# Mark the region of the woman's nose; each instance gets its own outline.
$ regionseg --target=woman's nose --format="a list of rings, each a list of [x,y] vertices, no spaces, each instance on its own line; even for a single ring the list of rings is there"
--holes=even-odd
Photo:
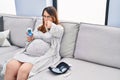
[[[48,21],[48,18],[44,18],[45,21]]]

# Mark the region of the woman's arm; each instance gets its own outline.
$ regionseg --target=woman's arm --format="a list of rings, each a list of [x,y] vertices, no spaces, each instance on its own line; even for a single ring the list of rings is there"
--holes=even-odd
[[[40,39],[44,36],[42,32],[37,30],[38,31],[34,31],[33,33],[33,37],[36,39]]]
[[[62,26],[61,25],[57,25],[53,23],[52,24],[51,28],[49,32],[53,37],[60,38],[62,37],[64,30]]]

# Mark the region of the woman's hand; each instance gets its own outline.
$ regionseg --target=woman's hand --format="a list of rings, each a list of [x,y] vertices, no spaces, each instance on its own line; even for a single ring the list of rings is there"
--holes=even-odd
[[[45,21],[45,27],[47,28],[51,28],[52,24],[52,22],[50,21]]]
[[[34,37],[32,36],[27,36],[27,41],[29,42],[33,41]]]

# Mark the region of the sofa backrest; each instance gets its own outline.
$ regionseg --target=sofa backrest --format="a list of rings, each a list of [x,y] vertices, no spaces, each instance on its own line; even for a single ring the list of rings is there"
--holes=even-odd
[[[38,28],[38,27],[42,25],[42,19],[40,17],[36,17],[36,21],[34,27],[33,31],[34,30]]]
[[[5,15],[4,17],[3,15],[4,25],[4,30],[5,30],[9,29],[10,31],[10,40],[13,45],[21,47],[25,47],[26,37],[26,29],[29,27],[33,28],[35,23],[35,18],[31,17],[25,17],[19,16],[9,15]]]
[[[61,21],[61,25],[63,26],[64,30],[63,38],[62,38],[60,51],[60,55],[63,57],[73,57],[75,46],[77,36],[79,28],[79,23],[72,22],[66,21]]]
[[[120,28],[118,28],[107,26],[100,25],[94,24],[82,23],[81,22],[80,27],[77,40],[75,52],[74,56],[75,58],[84,60],[93,62],[109,66],[120,68]]]

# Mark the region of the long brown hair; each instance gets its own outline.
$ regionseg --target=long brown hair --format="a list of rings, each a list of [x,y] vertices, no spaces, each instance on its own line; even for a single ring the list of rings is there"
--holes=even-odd
[[[58,17],[56,9],[52,6],[51,6],[44,8],[42,14],[43,17],[44,15],[45,10],[52,18],[53,22],[53,23],[58,24],[59,24]],[[46,30],[43,18],[42,17],[43,23],[38,29],[38,30],[43,32],[44,34],[46,31]]]

